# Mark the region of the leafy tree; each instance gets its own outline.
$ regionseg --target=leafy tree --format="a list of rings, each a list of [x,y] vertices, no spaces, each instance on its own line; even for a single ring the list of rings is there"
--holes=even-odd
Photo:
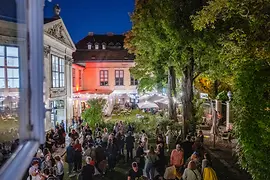
[[[185,128],[186,126],[185,122],[194,120],[193,97],[193,81],[203,72],[211,67],[213,63],[215,48],[215,40],[210,31],[194,31],[190,17],[192,15],[202,8],[202,1],[194,0],[175,1],[173,0],[164,0],[160,1],[156,0],[137,0],[136,3],[135,10],[131,17],[133,24],[132,30],[128,34],[126,41],[126,47],[137,56],[135,60],[136,64],[135,69],[139,68],[141,72],[143,72],[149,75],[154,74],[156,78],[160,72],[155,69],[162,69],[163,72],[168,72],[168,91],[170,103],[172,101],[172,96],[176,96],[176,76],[181,77],[182,91],[183,117]],[[157,66],[162,64],[162,68]],[[211,41],[213,44],[209,45]],[[184,136],[186,128],[184,129]]]
[[[256,1],[252,0],[245,0],[241,1],[233,0],[210,0],[206,6],[193,17],[193,23],[196,30],[214,29],[219,38],[217,42],[221,45],[219,60],[228,66],[235,77],[233,81],[233,87],[235,91],[234,96],[234,106],[236,113],[235,130],[240,148],[239,155],[239,160],[242,166],[248,170],[255,180],[270,179],[270,171],[268,167],[270,161],[267,150],[270,148],[269,144],[270,114],[266,109],[270,106],[269,94],[270,80],[270,24],[269,20],[270,4],[269,0]]]
[[[106,100],[101,98],[97,99],[89,99],[87,102],[87,103],[89,106],[89,108],[85,110],[82,114],[82,118],[88,123],[90,127],[94,127],[96,123],[101,123],[103,120],[103,108],[106,102]]]

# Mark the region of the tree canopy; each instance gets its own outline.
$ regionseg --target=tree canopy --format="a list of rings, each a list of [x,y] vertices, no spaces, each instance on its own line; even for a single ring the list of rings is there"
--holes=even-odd
[[[227,65],[230,69],[234,78],[233,82],[234,94],[233,102],[236,113],[235,122],[235,131],[237,136],[240,149],[239,154],[241,166],[248,170],[255,180],[270,179],[270,171],[268,167],[270,160],[268,154],[270,135],[269,131],[270,127],[270,114],[268,110],[270,103],[270,55],[270,23],[269,19],[270,11],[270,0],[264,0],[257,1],[253,0],[245,0],[241,1],[233,0],[210,0],[207,5],[192,18],[193,23],[196,30],[214,29],[218,38],[218,42],[221,46],[219,57],[220,61]]]

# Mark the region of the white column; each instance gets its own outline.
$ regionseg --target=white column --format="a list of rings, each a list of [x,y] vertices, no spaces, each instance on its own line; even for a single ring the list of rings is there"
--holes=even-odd
[[[215,109],[216,111],[221,113],[222,106],[221,101],[217,100],[215,100],[216,102],[215,101],[216,104]]]
[[[230,103],[228,100],[226,103],[226,130],[228,131],[230,128]]]

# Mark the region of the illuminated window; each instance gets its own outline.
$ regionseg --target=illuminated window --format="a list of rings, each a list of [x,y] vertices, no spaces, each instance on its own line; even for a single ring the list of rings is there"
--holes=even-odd
[[[88,49],[91,50],[92,48],[92,43],[88,43],[87,46],[88,44]]]
[[[79,87],[83,86],[82,85],[82,73],[80,69],[79,71]]]
[[[122,70],[116,70],[115,73],[115,84],[116,86],[120,86],[124,85],[124,71]]]
[[[100,86],[108,86],[108,70],[101,70],[100,73]]]
[[[72,68],[72,81],[73,87],[77,86],[75,84],[75,70],[76,69]]]
[[[52,87],[55,88],[64,87],[65,85],[65,72],[64,74],[65,64],[64,59],[60,58],[56,56],[52,55]]]
[[[102,49],[105,50],[106,48],[106,43],[102,43]]]
[[[95,43],[95,48],[96,50],[99,49],[99,44],[97,43]]]
[[[0,88],[19,88],[19,51],[18,47],[6,46],[0,46]]]
[[[130,78],[130,85],[138,85],[138,80],[136,79],[131,75]]]

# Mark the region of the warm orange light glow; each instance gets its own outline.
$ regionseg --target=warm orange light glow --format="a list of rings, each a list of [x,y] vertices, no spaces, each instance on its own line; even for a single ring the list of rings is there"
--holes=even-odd
[[[76,85],[76,91],[79,91],[79,85]]]

